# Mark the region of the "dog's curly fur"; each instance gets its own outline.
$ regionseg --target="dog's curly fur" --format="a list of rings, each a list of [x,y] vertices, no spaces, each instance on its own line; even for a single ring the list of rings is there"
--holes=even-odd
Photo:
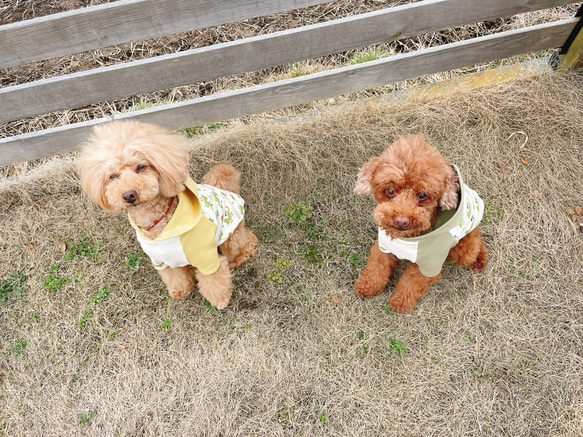
[[[146,227],[162,218],[153,228],[142,231],[148,238],[155,239],[168,223],[177,206],[175,201],[171,205],[170,200],[185,189],[184,183],[188,177],[189,153],[183,137],[173,134],[158,126],[132,121],[115,121],[94,127],[93,134],[84,146],[78,161],[78,168],[82,187],[103,209],[116,213],[126,210],[136,225]],[[160,275],[167,287],[171,298],[185,298],[193,291],[196,279],[200,293],[216,308],[223,309],[229,304],[232,291],[232,270],[253,255],[258,240],[242,221],[231,236],[218,248],[221,254],[219,270],[210,275],[204,275],[191,266],[159,270]],[[223,164],[213,167],[203,178],[202,182],[238,194],[240,190],[240,172],[230,165]]]
[[[355,193],[361,196],[372,194],[377,203],[374,213],[374,219],[391,238],[407,238],[419,236],[434,225],[441,210],[457,208],[459,186],[456,174],[449,162],[444,158],[436,148],[426,143],[423,134],[398,139],[381,155],[373,158],[362,167],[357,178]],[[381,252],[377,240],[372,247],[367,265],[355,284],[355,292],[361,297],[374,296],[382,292],[394,272],[399,260],[394,254]],[[396,311],[411,311],[430,285],[441,277],[441,271],[437,276],[429,277],[422,275],[417,264],[409,263],[389,300],[389,305]],[[470,267],[475,271],[484,269],[488,259],[485,246],[477,227],[457,243],[449,252],[449,260],[460,265]]]

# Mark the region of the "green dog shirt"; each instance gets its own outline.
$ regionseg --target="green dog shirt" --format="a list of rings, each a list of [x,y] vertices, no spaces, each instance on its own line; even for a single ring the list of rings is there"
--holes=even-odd
[[[427,277],[433,277],[439,274],[451,248],[455,246],[461,239],[477,227],[483,217],[484,203],[475,191],[463,184],[459,170],[454,164],[453,167],[457,174],[460,187],[458,206],[454,209],[442,211],[433,227],[420,236],[409,238],[399,238],[393,239],[389,236],[379,226],[378,235],[379,248],[382,252],[394,254],[398,259],[405,259],[417,264],[421,273]]]

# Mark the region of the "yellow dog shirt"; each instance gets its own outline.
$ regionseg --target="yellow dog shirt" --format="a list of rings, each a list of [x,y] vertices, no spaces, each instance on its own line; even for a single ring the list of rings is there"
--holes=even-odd
[[[131,225],[136,229],[137,237],[144,251],[150,258],[155,268],[159,270],[169,267],[175,268],[192,265],[205,275],[214,273],[220,266],[217,247],[229,238],[244,217],[244,200],[237,194],[208,185],[196,183],[189,177],[185,183],[185,190],[178,194],[178,205],[169,222],[159,236],[154,239],[147,238],[138,226],[130,219]]]

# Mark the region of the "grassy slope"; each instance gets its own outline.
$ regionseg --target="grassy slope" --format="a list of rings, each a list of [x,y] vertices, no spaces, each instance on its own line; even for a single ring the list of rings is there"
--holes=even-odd
[[[576,74],[564,76],[555,74],[434,99],[412,95],[405,103],[366,101],[319,115],[272,123],[259,122],[200,138],[192,148],[192,173],[197,179],[215,162],[231,162],[241,169],[249,222],[262,241],[256,256],[237,271],[233,302],[223,313],[211,310],[196,293],[185,301],[171,301],[147,258],[127,258],[141,253],[125,217],[106,214],[80,194],[71,161],[55,159],[0,191],[2,221],[0,271],[5,301],[0,303],[0,401],[0,435],[398,435],[580,435],[583,415],[581,375],[583,297],[580,284],[583,265],[581,237],[563,208],[582,205],[583,78]],[[352,282],[363,267],[375,233],[371,217],[372,200],[354,197],[352,190],[358,167],[399,135],[422,132],[460,167],[467,183],[482,195],[488,211],[481,227],[492,259],[484,275],[451,265],[411,314],[395,315],[385,306],[394,282],[378,297],[360,301],[352,291]],[[303,223],[288,223],[285,205],[305,201],[314,208]],[[504,176],[498,162],[507,168]]]

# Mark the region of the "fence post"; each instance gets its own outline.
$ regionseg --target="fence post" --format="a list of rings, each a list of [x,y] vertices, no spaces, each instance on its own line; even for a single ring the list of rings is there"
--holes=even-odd
[[[581,5],[575,16],[580,18],[578,22],[573,30],[558,53],[558,61],[554,67],[562,71],[572,69],[583,67],[583,5]]]

